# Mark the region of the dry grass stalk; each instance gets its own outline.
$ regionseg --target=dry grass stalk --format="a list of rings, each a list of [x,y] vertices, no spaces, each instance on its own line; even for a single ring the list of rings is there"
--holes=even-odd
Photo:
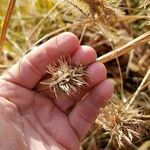
[[[131,23],[132,22],[137,21],[135,20],[146,19],[150,19],[150,16],[143,16],[145,15],[141,16],[136,15],[138,16],[131,15],[127,15],[129,16],[124,16],[118,20],[123,21],[127,21]]]
[[[52,12],[58,7],[59,3],[56,3],[52,9],[50,9],[50,11],[46,14],[44,18],[39,21],[39,23],[35,26],[33,30],[30,34],[28,38],[28,40],[32,40],[31,39],[33,35],[37,30],[41,24],[45,21]],[[61,0],[61,1],[62,1],[63,0]]]
[[[120,48],[119,48],[104,55],[98,58],[97,59],[98,62],[105,63],[111,60],[117,58],[115,57],[119,57],[127,53],[136,48],[145,44],[150,41],[150,31],[147,32],[135,39],[126,44]]]
[[[79,42],[80,40],[80,45],[82,41],[85,33],[87,29],[88,25],[86,23],[83,29],[83,32],[82,32]]]
[[[4,43],[7,30],[11,17],[15,6],[15,2],[17,1],[14,0],[10,0],[9,3],[6,15],[5,16],[4,23],[2,29],[2,31],[0,37],[0,52],[2,52],[3,45]]]
[[[66,93],[64,94],[71,95],[74,91],[74,93],[78,91],[77,90],[87,84],[85,80],[85,79],[87,76],[86,72],[85,71],[85,67],[84,67],[81,65],[72,65],[71,66],[70,61],[66,61],[66,59],[62,58],[58,60],[58,64],[49,65],[48,68],[47,72],[51,77],[48,79],[41,82],[41,84],[47,85],[51,92],[53,92],[57,98],[60,94]]]
[[[148,69],[148,70],[140,85],[131,99],[128,105],[127,106],[127,111],[131,105],[135,102],[136,98],[141,90],[143,86],[148,79],[150,75],[150,69]]]
[[[118,59],[118,57],[130,52],[131,51],[136,48],[145,44],[150,41],[150,32],[146,32],[146,33],[131,41],[120,48],[112,51],[98,58],[97,59],[96,61],[98,62],[105,63],[111,60],[116,58],[117,60],[118,67],[120,75],[121,83],[121,89],[122,97],[124,97],[123,90],[123,79],[120,66]]]
[[[88,19],[86,20],[81,21],[83,22],[77,22],[70,24],[69,24],[64,27],[58,29],[47,34],[43,37],[41,38],[32,45],[35,46],[44,41],[47,41],[45,40],[57,34],[67,30],[74,26],[78,26],[82,24],[86,24],[90,22],[90,20]]]

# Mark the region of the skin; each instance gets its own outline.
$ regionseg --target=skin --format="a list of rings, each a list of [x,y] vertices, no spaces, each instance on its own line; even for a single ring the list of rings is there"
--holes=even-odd
[[[113,84],[108,80],[106,78],[107,71],[104,65],[96,62],[96,54],[92,47],[86,46],[80,46],[77,37],[72,33],[66,32],[54,37],[26,55],[0,77],[0,149],[7,150],[66,150],[79,150],[80,144],[97,116],[101,107],[103,107],[110,98],[113,92]],[[55,62],[61,57],[66,57],[69,55],[71,58],[71,63],[76,63],[77,62],[87,66],[87,72],[92,80],[87,81],[89,85],[84,87],[72,96],[63,95],[54,100],[53,96],[48,91],[42,92],[38,92],[34,89],[37,84],[46,73],[45,70],[48,64],[51,64]],[[75,106],[71,109],[68,109],[73,106]]]

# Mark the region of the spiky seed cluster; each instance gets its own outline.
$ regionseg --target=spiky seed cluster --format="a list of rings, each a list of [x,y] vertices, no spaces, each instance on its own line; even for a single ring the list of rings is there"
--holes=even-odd
[[[47,82],[42,83],[48,85],[50,91],[54,92],[54,93],[56,97],[61,94],[64,93],[68,94],[66,95],[71,95],[73,93],[77,92],[77,89],[81,88],[83,85],[87,84],[85,80],[86,76],[87,78],[87,73],[85,71],[85,67],[84,67],[81,65],[71,65],[70,61],[67,61],[67,60],[62,58],[60,59],[59,59],[57,64],[49,65],[48,68],[47,73],[50,74],[51,77],[49,81]]]
[[[117,143],[120,148],[127,144],[131,145],[134,138],[140,138],[140,136],[142,136],[145,130],[144,131],[143,125],[144,121],[140,119],[136,119],[138,118],[142,115],[140,110],[135,108],[131,107],[127,110],[126,109],[126,105],[120,100],[113,100],[104,108],[101,109],[101,112],[96,121],[96,122],[100,128],[100,129],[104,129],[110,136],[111,137],[109,142],[110,146],[112,143],[112,145]]]

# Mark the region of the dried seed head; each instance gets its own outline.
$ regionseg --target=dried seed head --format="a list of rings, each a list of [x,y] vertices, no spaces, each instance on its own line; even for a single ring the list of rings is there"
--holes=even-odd
[[[67,59],[60,58],[62,59],[59,59],[57,64],[49,65],[48,68],[47,73],[50,74],[51,77],[49,81],[48,79],[48,82],[41,82],[44,84],[48,85],[50,91],[54,92],[54,93],[56,97],[61,94],[63,93],[67,93],[65,94],[70,95],[76,92],[80,88],[84,85],[87,84],[85,80],[86,76],[87,78],[87,73],[85,71],[85,67],[84,67],[81,65],[71,65],[70,61],[65,60]]]
[[[96,21],[102,25],[109,27],[114,26],[117,24],[120,17],[121,15],[122,17],[123,13],[120,8],[121,3],[122,5],[122,0],[72,0],[66,0],[62,2],[61,0],[53,0],[53,1],[57,2],[56,1],[60,2],[60,5],[64,5],[63,11],[64,10],[68,11],[66,12],[71,12],[80,18],[92,16],[92,18],[91,18],[94,22]]]
[[[129,110],[126,110],[126,105],[120,100],[116,100],[116,98],[110,102],[106,107],[101,109],[101,112],[96,121],[96,122],[100,128],[101,129],[103,129],[111,136],[109,144],[111,143],[112,145],[117,143],[120,148],[127,144],[131,145],[134,139],[136,138],[140,138],[146,131],[143,126],[144,122],[143,120],[139,119],[142,115],[141,112],[141,110],[136,108],[130,107]]]
[[[113,3],[112,5],[109,1],[103,0],[81,0],[83,1],[87,4],[88,4],[90,11],[93,17],[95,18],[96,15],[98,17],[100,22],[105,25],[108,26],[114,26],[114,23],[115,25],[118,21],[118,14],[116,12],[117,9],[114,9],[113,7]],[[119,1],[118,3],[120,3]]]

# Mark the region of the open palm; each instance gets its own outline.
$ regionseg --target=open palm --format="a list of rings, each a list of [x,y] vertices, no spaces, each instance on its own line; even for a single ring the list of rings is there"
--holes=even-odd
[[[99,108],[103,106],[107,100],[111,97],[113,91],[113,87],[110,81],[106,80],[106,70],[104,65],[95,62],[96,58],[96,53],[90,46],[80,46],[77,37],[71,33],[63,33],[51,39],[35,49],[22,58],[21,60],[0,77],[0,121],[1,119],[0,128],[0,149],[7,150],[24,150],[28,149],[33,150],[61,150],[65,149],[74,150],[79,150],[81,140],[83,139],[99,112]],[[54,100],[53,96],[48,91],[42,92],[37,92],[35,88],[37,84],[46,73],[45,70],[48,64],[51,64],[55,62],[61,57],[67,57],[68,53],[71,58],[71,62],[74,63],[78,62],[84,65],[89,65],[87,68],[87,72],[92,80],[87,81],[89,85],[85,87],[72,96],[63,95]]]

